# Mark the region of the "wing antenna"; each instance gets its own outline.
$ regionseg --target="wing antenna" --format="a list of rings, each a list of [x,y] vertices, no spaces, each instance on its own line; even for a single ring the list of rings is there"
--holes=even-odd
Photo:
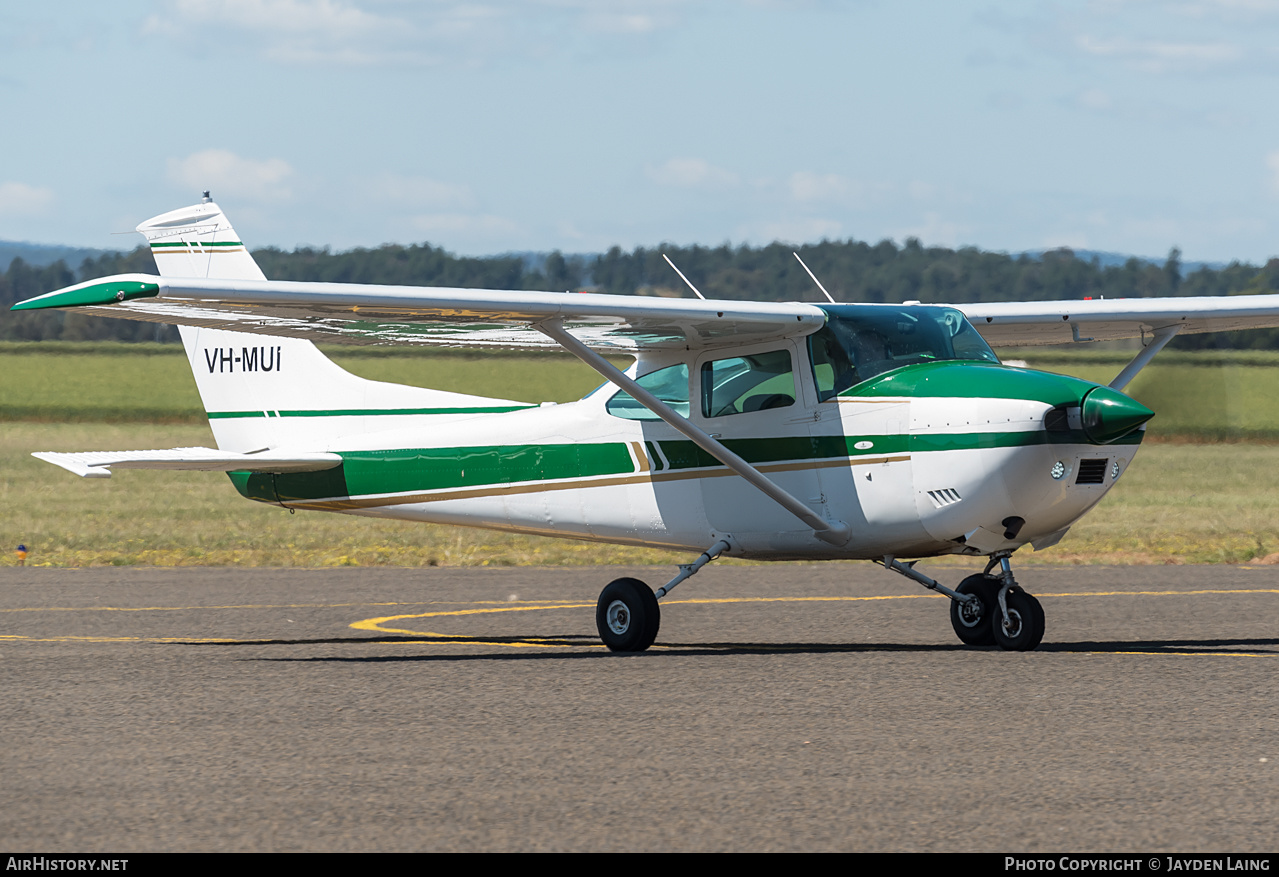
[[[687,286],[702,300],[706,300],[706,298],[687,278],[666,254],[663,254],[663,257],[672,268],[680,277]]]
[[[825,296],[830,303],[836,304],[836,302],[820,281],[804,262],[797,252],[793,252],[793,255]]]

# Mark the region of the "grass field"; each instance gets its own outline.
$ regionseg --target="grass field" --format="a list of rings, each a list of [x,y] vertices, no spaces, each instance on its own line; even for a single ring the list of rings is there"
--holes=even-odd
[[[32,549],[27,563],[75,566],[100,564],[321,566],[334,565],[450,566],[539,564],[664,563],[687,559],[657,551],[308,512],[294,514],[240,499],[223,474],[122,471],[110,480],[82,480],[28,456],[33,450],[78,450],[207,445],[212,442],[185,359],[173,347],[117,345],[0,345],[0,550],[0,563],[13,563],[17,543]],[[1168,354],[1140,376],[1132,392],[1159,412],[1148,441],[1118,487],[1053,550],[1019,553],[1019,561],[1067,563],[1243,562],[1279,553],[1279,518],[1273,511],[1279,484],[1279,413],[1279,355],[1251,354]],[[532,401],[576,399],[599,383],[594,371],[555,355],[382,354],[340,351],[335,359],[362,376]],[[1031,365],[1108,382],[1128,355],[1097,353],[1069,357],[1043,350],[1020,353]],[[1206,443],[1212,437],[1232,437],[1231,443]],[[1160,440],[1196,438],[1195,444]]]
[[[140,344],[36,344],[0,343],[0,421],[205,423],[204,412],[184,354],[176,345]],[[384,350],[347,347],[327,350],[334,360],[357,375],[372,379],[531,402],[551,401],[564,402],[580,398],[602,382],[596,373],[567,354],[460,353],[451,351]]]
[[[8,423],[0,434],[0,539],[5,563],[14,563],[14,547],[21,542],[29,547],[28,564],[64,566],[151,564],[167,565],[322,566],[344,565],[453,566],[670,562],[675,557],[668,553],[471,529],[379,520],[317,512],[289,512],[242,499],[223,473],[122,470],[109,479],[81,479],[29,456],[32,450],[114,449],[210,445],[212,437],[207,427],[181,425]]]
[[[75,344],[0,344],[0,421],[204,423],[204,419],[195,385],[181,350],[173,345]],[[1164,353],[1133,382],[1128,392],[1157,412],[1147,435],[1153,439],[1243,439],[1279,441],[1279,354],[1251,352]],[[465,353],[449,351],[338,347],[327,350],[338,363],[361,377],[530,402],[574,400],[600,384],[599,375],[566,354]],[[1031,367],[1075,375],[1104,383],[1112,379],[1132,354],[1085,351],[1072,354],[1053,348],[1006,352],[1006,358],[1025,359]]]
[[[13,547],[22,542],[32,549],[28,564],[75,566],[103,564],[293,566],[369,565],[420,566],[628,563],[668,563],[688,560],[666,552],[312,512],[290,513],[240,498],[223,474],[122,470],[109,480],[82,480],[29,456],[31,450],[117,449],[143,446],[168,447],[210,443],[208,428],[181,425],[8,423],[0,435],[0,544],[4,563],[14,563]],[[1214,445],[1166,443],[1143,448],[1121,482],[1059,545],[1044,552],[1019,554],[1019,562],[1095,563],[1240,562],[1279,553],[1279,518],[1273,510],[1279,492],[1279,445],[1239,443]]]

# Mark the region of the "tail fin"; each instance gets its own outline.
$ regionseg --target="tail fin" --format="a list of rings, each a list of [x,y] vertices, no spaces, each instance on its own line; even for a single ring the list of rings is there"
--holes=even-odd
[[[265,276],[217,205],[206,196],[201,204],[168,212],[143,222],[135,229],[147,239],[161,276],[212,278],[235,280],[266,280]]]
[[[421,424],[423,416],[454,418],[526,407],[526,403],[465,395],[362,379],[342,369],[306,340],[184,326],[178,327],[219,450],[241,453],[280,448],[327,449],[344,436]],[[161,276],[253,280],[266,278],[222,212],[207,196],[203,203],[156,216],[136,227],[147,239]]]

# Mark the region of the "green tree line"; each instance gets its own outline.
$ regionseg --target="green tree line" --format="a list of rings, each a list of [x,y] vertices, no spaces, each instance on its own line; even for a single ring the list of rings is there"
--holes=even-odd
[[[532,290],[591,290],[620,295],[691,296],[662,257],[666,253],[707,297],[759,301],[824,301],[788,246],[678,246],[670,244],[624,251],[619,246],[597,255],[459,257],[426,243],[331,252],[328,248],[260,249],[253,254],[267,276],[274,279]],[[981,251],[975,248],[925,247],[912,237],[905,242],[826,241],[798,248],[799,254],[837,300],[853,302],[921,301],[926,303],[1249,294],[1279,292],[1279,258],[1260,267],[1241,263],[1184,273],[1179,252],[1174,248],[1162,265],[1134,258],[1115,267],[1080,258],[1065,248],[1034,257]],[[83,280],[118,273],[155,273],[154,262],[145,246],[132,251],[85,260],[76,270],[61,262],[39,269],[15,258],[0,277],[0,340],[177,340],[172,327],[59,312],[7,312],[10,304]],[[1279,349],[1279,329],[1178,338],[1173,343],[1180,348],[1219,347]]]

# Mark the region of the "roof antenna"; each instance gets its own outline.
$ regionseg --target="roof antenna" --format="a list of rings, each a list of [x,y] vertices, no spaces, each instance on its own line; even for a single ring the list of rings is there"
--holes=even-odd
[[[211,197],[210,190],[203,190],[202,203],[209,203],[212,201]]]
[[[699,299],[706,300],[706,298],[687,278],[666,254],[663,254],[663,257],[672,268],[680,277],[687,286],[697,295]]]
[[[828,300],[830,303],[835,304],[837,303],[822,284],[804,262],[797,252],[793,252],[794,256]]]

